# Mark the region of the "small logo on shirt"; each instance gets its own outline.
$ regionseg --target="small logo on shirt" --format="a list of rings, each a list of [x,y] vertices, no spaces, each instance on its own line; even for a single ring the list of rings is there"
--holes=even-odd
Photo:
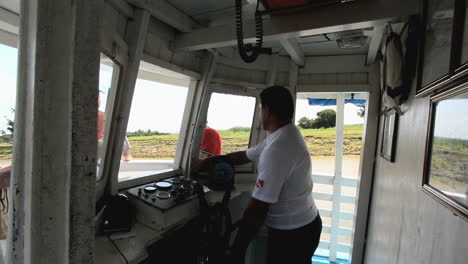
[[[264,184],[264,181],[260,179],[258,179],[256,185],[258,188],[262,188]]]

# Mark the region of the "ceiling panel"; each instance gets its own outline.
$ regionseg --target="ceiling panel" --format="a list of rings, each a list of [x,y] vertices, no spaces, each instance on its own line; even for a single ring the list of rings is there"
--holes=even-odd
[[[322,35],[309,36],[303,37],[298,38],[298,43],[308,43],[319,42],[328,41],[326,34],[324,34]]]
[[[218,11],[225,9],[234,7],[234,0],[195,0],[197,1],[191,0],[167,0],[167,1],[181,10],[185,13],[189,15],[194,16],[204,13],[208,13]]]
[[[3,8],[8,10],[17,14],[19,14],[20,10],[20,0],[0,0],[0,8]]]
[[[359,48],[339,48],[336,41],[328,41],[326,42],[310,43],[304,44],[300,44],[300,46],[306,56],[329,55],[341,55],[362,54],[367,54],[368,48],[368,40],[366,44]]]

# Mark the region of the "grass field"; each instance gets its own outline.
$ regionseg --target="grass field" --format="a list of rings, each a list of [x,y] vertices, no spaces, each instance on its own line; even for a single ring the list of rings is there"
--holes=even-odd
[[[178,135],[156,135],[152,136],[146,136],[128,137],[132,148],[131,153],[134,159],[174,159],[176,146],[177,145]],[[311,154],[315,156],[333,156],[335,145],[335,128],[329,128],[325,129],[300,129],[305,138]],[[241,150],[245,150],[248,146],[250,131],[238,131],[236,132],[229,130],[219,131],[222,137],[222,149],[223,153],[227,153]],[[351,125],[345,126],[344,155],[359,155],[362,141],[362,125]],[[0,143],[0,160],[7,160],[11,159],[11,144]]]
[[[172,159],[174,158],[178,135],[156,135],[158,136],[134,137],[130,137],[129,140],[132,147],[132,155],[134,158],[147,159]],[[311,154],[315,156],[333,156],[335,145],[335,128],[328,128],[326,129],[300,129],[305,138]],[[225,131],[219,131],[222,137],[222,152],[227,153],[241,150],[245,150],[248,146],[250,131],[243,131],[235,132],[227,130]],[[359,155],[362,141],[362,125],[345,126],[344,155]]]
[[[2,142],[1,144],[0,142],[0,160],[10,160],[12,156],[12,145],[9,143]]]
[[[468,169],[468,140],[454,139],[435,137],[433,143],[433,148],[431,160],[430,177],[430,184],[443,191],[455,192],[465,194],[468,183],[467,173]]]

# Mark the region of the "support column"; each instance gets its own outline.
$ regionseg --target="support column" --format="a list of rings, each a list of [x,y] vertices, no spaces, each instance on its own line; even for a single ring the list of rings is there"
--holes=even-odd
[[[94,232],[93,226],[95,173],[96,169],[96,138],[99,56],[99,16],[98,1],[28,0],[21,3],[20,39],[17,107],[15,127],[15,143],[12,182],[12,206],[10,214],[7,263],[92,263]]]
[[[92,1],[73,1],[75,20],[73,26],[75,31],[71,48],[73,52],[72,68],[73,68],[71,99],[71,146],[69,155],[71,160],[70,175],[69,213],[70,217],[69,238],[69,264],[93,263],[95,228],[94,222],[96,199],[95,190],[96,186],[97,136],[97,114],[99,91],[100,49],[100,29],[102,12],[104,4],[102,0],[94,0]]]
[[[125,136],[137,77],[146,39],[150,15],[147,10],[139,9],[134,12],[134,19],[127,26],[125,40],[128,45],[129,55],[127,65],[123,66],[121,85],[118,87],[115,105],[115,109],[113,113],[108,142],[108,146],[110,157],[108,161],[106,161],[103,174],[107,181],[107,188],[106,193],[111,195],[118,193],[118,175],[123,144]]]
[[[279,56],[278,54],[272,54],[274,55],[270,55],[270,61],[271,59],[270,68],[268,72],[267,71],[266,82],[266,87],[272,86],[275,85],[276,81],[277,73],[278,70]]]
[[[258,95],[256,106],[256,113],[254,118],[254,122],[252,126],[253,130],[252,132],[251,139],[255,140],[255,142],[260,143],[267,136],[267,132],[263,128],[260,117],[260,98]],[[272,86],[276,84],[276,79],[278,70],[279,58],[279,54],[270,55],[270,67],[266,77],[265,84],[266,84],[265,88]]]
[[[336,116],[336,129],[335,152],[335,173],[333,185],[333,197],[332,214],[331,233],[330,246],[329,261],[336,261],[336,255],[338,246],[338,242],[340,218],[340,206],[342,174],[342,164],[344,140],[344,93],[337,93],[337,97],[336,101],[337,105]]]
[[[37,1],[28,1],[28,3],[21,4],[21,15],[19,33],[17,90],[15,114],[13,165],[10,183],[10,204],[9,212],[7,246],[6,263],[24,263],[24,254],[26,235],[26,215],[24,211],[26,204],[25,193],[26,189],[30,189],[30,183],[26,180],[30,179],[32,168],[32,146],[33,128],[32,130],[33,114],[34,78],[36,45],[37,19]],[[30,202],[26,205],[30,208]]]
[[[367,231],[367,226],[370,203],[372,195],[373,178],[374,172],[375,160],[378,156],[377,141],[379,129],[380,90],[380,72],[379,65],[374,64],[369,74],[369,79],[370,91],[368,95],[366,107],[366,113],[364,118],[365,122],[363,129],[363,136],[361,152],[361,162],[359,170],[360,176],[357,205],[355,223],[355,229],[353,235],[352,264],[356,264],[363,263],[363,259],[365,254]]]
[[[290,62],[289,79],[289,83],[288,88],[291,93],[293,100],[294,105],[294,109],[296,108],[297,88],[298,79],[299,75],[299,68],[295,61],[291,58],[290,57]],[[295,122],[295,115],[296,113],[294,112],[293,118],[292,120],[294,124]]]
[[[193,96],[193,102],[191,112],[189,132],[185,135],[191,139],[189,144],[186,144],[187,147],[185,152],[187,157],[183,159],[185,163],[181,165],[190,177],[191,166],[198,160],[199,154],[199,148],[202,140],[204,129],[204,123],[207,113],[211,96],[211,90],[210,85],[216,69],[219,54],[216,52],[209,54],[207,53],[201,63],[202,69],[202,79],[198,81]]]

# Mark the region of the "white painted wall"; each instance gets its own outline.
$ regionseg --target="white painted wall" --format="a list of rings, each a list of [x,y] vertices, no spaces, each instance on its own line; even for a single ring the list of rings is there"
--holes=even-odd
[[[148,33],[145,41],[144,54],[153,59],[149,62],[175,71],[174,67],[188,71],[192,71],[200,74],[200,65],[202,57],[204,53],[201,51],[192,52],[178,51],[174,51],[174,41],[176,34],[176,30],[164,23],[153,17],[152,17],[148,26]],[[190,73],[186,73],[184,74],[191,75]]]
[[[456,216],[448,209],[423,192],[421,186],[422,179],[426,134],[428,121],[429,97],[414,99],[414,90],[408,103],[409,109],[400,119],[397,142],[395,163],[391,163],[383,159],[377,154],[370,214],[365,262],[371,264],[405,264],[409,263],[434,264],[444,263],[457,264],[467,263],[468,257],[468,223],[461,218]]]

